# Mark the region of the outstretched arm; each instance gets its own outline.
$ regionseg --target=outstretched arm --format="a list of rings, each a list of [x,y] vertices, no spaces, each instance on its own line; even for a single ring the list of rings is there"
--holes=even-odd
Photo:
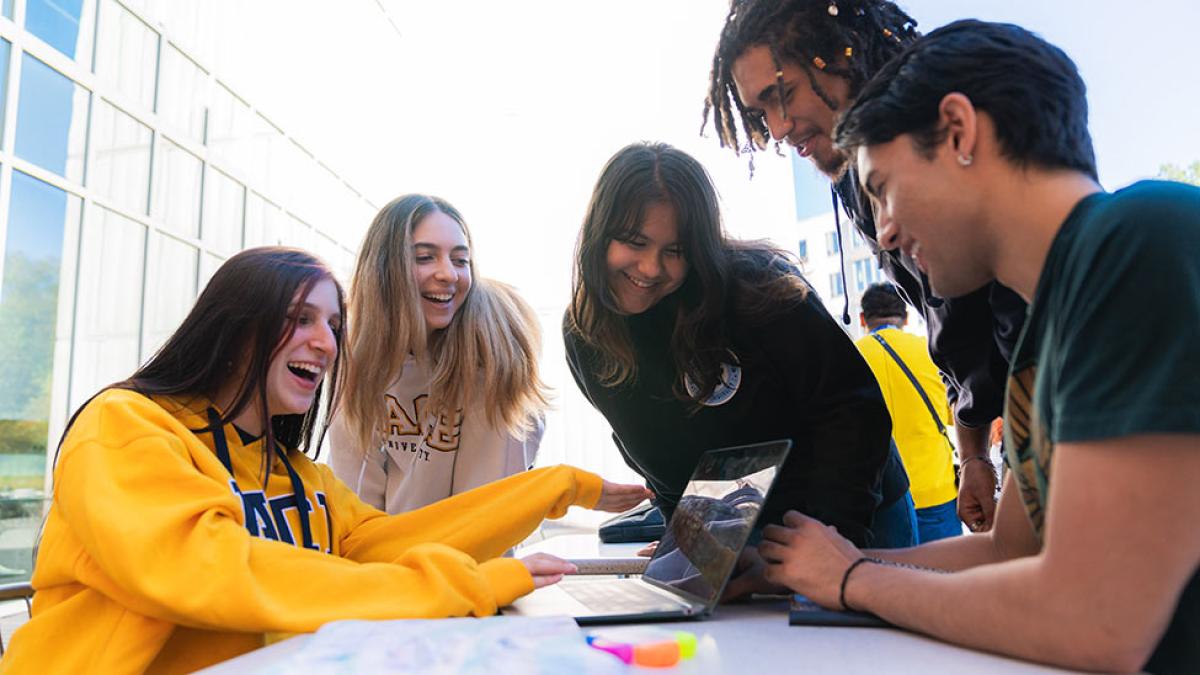
[[[1055,478],[1046,511],[1045,544],[1039,553],[949,574],[872,564],[860,565],[848,579],[845,596],[848,607],[871,611],[894,623],[958,644],[1074,668],[1129,671],[1142,667],[1164,633],[1181,594],[1200,561],[1200,494],[1192,484],[1200,471],[1199,437],[1192,435],[1141,435],[1101,441],[1061,443],[1054,454],[1052,473]],[[761,548],[770,565],[767,578],[784,583],[825,606],[840,608],[839,589],[845,570],[860,554],[851,544],[817,522],[794,513],[787,528],[773,528]]]

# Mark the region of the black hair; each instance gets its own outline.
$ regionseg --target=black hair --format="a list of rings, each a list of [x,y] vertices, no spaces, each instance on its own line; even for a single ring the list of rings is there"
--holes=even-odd
[[[711,113],[721,145],[739,152],[765,148],[770,134],[763,119],[747,113],[738,96],[731,71],[734,62],[750,47],[761,45],[769,48],[778,68],[785,62],[793,62],[804,70],[814,91],[835,112],[838,104],[816,83],[813,68],[844,78],[849,82],[850,98],[887,62],[919,37],[915,21],[893,2],[882,0],[733,0],[713,58],[709,90],[704,109],[702,131]],[[738,120],[746,137],[746,144],[739,146]]]
[[[695,384],[694,392],[687,392],[680,376],[675,394],[681,399],[700,402],[720,383],[721,363],[728,360],[728,309],[752,324],[770,318],[804,300],[808,289],[789,254],[762,242],[731,241],[723,230],[717,194],[711,178],[697,159],[665,143],[636,143],[619,150],[605,165],[594,189],[577,243],[572,298],[564,326],[599,352],[598,379],[606,386],[617,386],[636,379],[634,351],[626,323],[609,285],[606,255],[610,243],[639,232],[648,206],[666,203],[673,209],[687,273],[683,284],[674,293],[680,300],[671,337],[671,350],[677,372]]]
[[[1019,166],[1077,170],[1097,179],[1097,170],[1088,125],[1086,87],[1071,59],[1061,50],[1031,32],[1013,24],[961,20],[935,30],[887,65],[869,82],[841,119],[835,132],[835,142],[848,153],[861,146],[887,143],[902,134],[911,134],[918,149],[927,155],[944,139],[945,130],[938,127],[939,107],[945,95],[956,92],[965,95],[976,109],[988,114],[993,123],[1002,155]]]
[[[905,302],[891,283],[877,283],[871,285],[866,289],[861,298],[861,310],[865,319],[870,320],[884,318],[907,318],[907,307]]]

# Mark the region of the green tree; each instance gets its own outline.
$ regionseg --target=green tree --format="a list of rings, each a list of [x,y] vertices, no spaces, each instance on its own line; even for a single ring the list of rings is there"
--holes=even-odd
[[[1169,163],[1161,165],[1159,169],[1158,178],[1200,186],[1200,161],[1195,161],[1190,166],[1182,167]]]
[[[31,438],[30,430],[23,425],[7,425],[1,430],[8,436],[0,446],[6,452],[29,453],[45,452],[45,427],[50,405],[51,381],[57,312],[59,260],[50,258],[33,260],[19,252],[10,252],[5,261],[4,284],[0,298],[0,372],[4,372],[4,385],[0,390],[0,420],[36,422],[41,428],[41,438],[37,443],[24,447]]]

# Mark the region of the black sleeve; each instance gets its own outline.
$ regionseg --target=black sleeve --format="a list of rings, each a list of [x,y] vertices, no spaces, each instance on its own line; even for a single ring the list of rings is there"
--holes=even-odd
[[[564,320],[563,335],[567,365],[578,388],[583,395],[593,407],[599,410],[585,384],[582,360],[587,357],[582,353],[585,349],[578,337],[567,327],[565,317]],[[649,474],[636,462],[626,450],[619,437],[614,430],[611,437],[626,465],[643,477]],[[647,481],[646,486],[653,490],[654,486]]]
[[[993,419],[1002,415],[1010,359],[1025,318],[1026,304],[1014,291],[994,282],[970,294],[950,300],[933,298],[922,308],[928,326],[931,358],[952,381],[955,416],[957,421],[969,427],[987,426]]]
[[[870,543],[869,530],[875,510],[881,501],[881,478],[890,449],[891,421],[876,380],[857,349],[824,308],[814,292],[778,319],[764,334],[763,343],[771,366],[785,381],[795,408],[784,412],[796,417],[803,446],[793,450],[812,453],[801,476],[781,476],[781,480],[795,481],[809,507],[809,515],[837,528],[840,533],[860,546]],[[764,522],[773,521],[778,514],[764,513]]]

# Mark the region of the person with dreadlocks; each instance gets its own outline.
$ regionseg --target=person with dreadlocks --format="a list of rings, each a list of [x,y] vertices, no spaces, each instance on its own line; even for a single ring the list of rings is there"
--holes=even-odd
[[[957,644],[1074,669],[1164,674],[1200,673],[1200,489],[1200,354],[1200,187],[1146,180],[1109,193],[1100,186],[1088,124],[1087,88],[1074,63],[1062,50],[1016,25],[964,20],[933,31],[894,60],[867,84],[836,127],[835,140],[856,160],[860,183],[873,202],[883,245],[914,252],[934,291],[953,298],[999,279],[1029,301],[1029,313],[1013,358],[1005,403],[1005,482],[990,533],[944,539],[904,550],[864,552],[823,524],[795,511],[784,516],[784,527],[767,527],[759,551],[768,564],[766,576],[827,608],[867,610],[894,624]]]
[[[857,173],[831,139],[834,124],[872,75],[919,37],[914,20],[894,3],[886,0],[733,0],[714,55],[704,118],[714,123],[721,145],[747,154],[766,148],[769,139],[788,144],[831,180],[837,236],[841,236],[839,204],[873,249],[883,270],[927,322],[931,355],[947,381],[948,394],[954,405],[955,430],[961,470],[957,509],[960,519],[975,531],[988,531],[993,521],[997,477],[986,444],[988,425],[1002,413],[1005,373],[1025,316],[1025,302],[996,281],[961,297],[942,297],[932,292],[927,278],[909,254],[879,246],[873,212],[858,186]]]

